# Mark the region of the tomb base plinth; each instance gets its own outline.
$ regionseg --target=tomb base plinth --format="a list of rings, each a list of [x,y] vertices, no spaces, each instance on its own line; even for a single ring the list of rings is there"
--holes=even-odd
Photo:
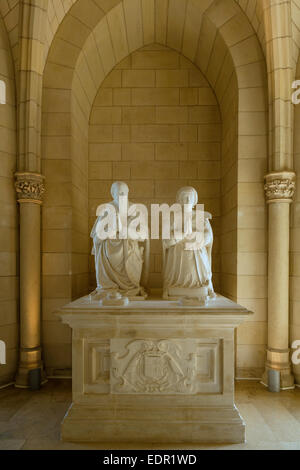
[[[103,306],[87,297],[78,300],[60,310],[59,315],[64,323],[70,325],[73,331],[73,402],[62,424],[62,437],[63,441],[84,442],[194,443],[240,443],[245,441],[245,425],[234,403],[234,330],[251,314],[248,310],[220,296],[203,306],[184,306],[174,301],[152,300],[131,302],[126,307]]]

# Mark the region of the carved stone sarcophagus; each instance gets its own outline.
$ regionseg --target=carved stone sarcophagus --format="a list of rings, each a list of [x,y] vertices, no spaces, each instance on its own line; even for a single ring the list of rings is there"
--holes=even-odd
[[[67,441],[90,442],[128,442],[191,443],[209,442],[220,443],[239,443],[245,441],[245,425],[234,404],[234,332],[236,327],[246,319],[250,312],[246,309],[221,296],[202,307],[182,306],[179,302],[158,300],[136,301],[122,307],[106,307],[87,296],[61,309],[59,314],[63,322],[69,324],[73,331],[73,402],[62,424],[62,438]]]

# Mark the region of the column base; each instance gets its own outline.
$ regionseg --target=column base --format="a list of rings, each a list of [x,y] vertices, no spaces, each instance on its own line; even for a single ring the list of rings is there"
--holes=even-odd
[[[291,365],[290,360],[290,350],[267,349],[267,360],[264,373],[262,379],[261,383],[268,387],[268,370],[276,370],[280,372],[280,386],[281,390],[287,390],[295,388],[294,377],[292,373]]]
[[[20,361],[15,381],[15,388],[29,389],[30,387],[29,374],[31,370],[41,369],[41,385],[47,382],[46,376],[44,371],[43,364],[41,360],[41,348],[36,348],[32,349],[25,349],[21,350],[20,355]]]

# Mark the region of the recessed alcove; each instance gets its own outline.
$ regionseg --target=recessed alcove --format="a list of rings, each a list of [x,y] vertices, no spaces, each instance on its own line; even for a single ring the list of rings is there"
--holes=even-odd
[[[213,226],[215,237],[213,257],[214,263],[214,282],[216,291],[220,291],[220,257],[219,252],[221,223],[221,146],[222,126],[220,109],[214,92],[200,70],[187,59],[172,49],[157,44],[153,44],[137,51],[127,57],[111,71],[99,88],[91,111],[89,133],[89,231],[94,225],[97,206],[111,200],[110,189],[113,181],[122,180],[128,184],[130,191],[130,198],[133,202],[145,204],[149,210],[152,203],[159,204],[166,203],[172,205],[175,201],[177,191],[184,186],[194,186],[199,194],[199,203],[205,204],[205,209],[213,214]],[[162,242],[154,239],[151,244],[150,271],[149,288],[162,288]],[[95,288],[94,256],[90,258],[90,291]]]
[[[113,180],[125,180],[131,189],[130,198],[139,202],[174,202],[178,186],[191,184],[199,191],[199,199],[212,214],[215,234],[213,264],[215,288],[227,297],[244,305],[255,312],[254,316],[238,329],[237,348],[237,365],[239,375],[253,375],[262,374],[265,359],[267,298],[266,211],[263,186],[263,178],[267,170],[267,127],[266,72],[262,49],[254,32],[245,15],[233,0],[226,8],[227,20],[224,25],[224,12],[219,2],[212,2],[195,27],[180,21],[180,4],[170,3],[167,19],[159,4],[155,8],[155,23],[149,28],[145,15],[140,16],[140,3],[120,3],[92,24],[89,31],[74,19],[78,13],[79,2],[74,10],[71,22],[63,21],[49,51],[44,72],[42,123],[42,171],[48,181],[43,211],[43,322],[45,363],[50,370],[71,368],[71,338],[69,329],[59,324],[53,313],[60,306],[89,292],[95,284],[90,232],[97,204],[110,200],[110,187]],[[152,244],[150,286],[161,286],[161,249],[159,241]],[[72,44],[72,28],[75,22],[81,33]]]

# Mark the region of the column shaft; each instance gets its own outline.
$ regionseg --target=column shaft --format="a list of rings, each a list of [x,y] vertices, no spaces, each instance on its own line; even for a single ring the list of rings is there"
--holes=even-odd
[[[291,372],[291,367],[289,345],[289,256],[290,216],[290,206],[295,189],[295,174],[292,172],[285,172],[275,172],[266,176],[266,183],[265,188],[267,201],[269,206],[269,227],[268,278],[268,341],[267,358],[265,372],[262,380],[264,384],[268,385],[268,376],[269,370],[276,370],[280,372],[281,389],[294,388],[294,379]]]
[[[43,184],[43,178],[41,175],[26,173],[20,173],[16,175],[17,180],[16,184],[16,188],[19,199],[20,209],[20,360],[16,380],[16,387],[22,388],[26,388],[30,387],[29,372],[38,368],[42,372],[41,349],[41,336],[40,331],[41,321],[40,317],[41,313],[40,309],[41,297],[40,293],[41,273],[41,197],[44,191]]]
[[[288,322],[289,302],[289,219],[290,203],[283,201],[269,203],[269,247],[268,270],[269,274],[268,279],[268,320],[269,324],[268,331],[268,347],[272,349],[280,349],[287,350],[289,346],[289,326]]]

